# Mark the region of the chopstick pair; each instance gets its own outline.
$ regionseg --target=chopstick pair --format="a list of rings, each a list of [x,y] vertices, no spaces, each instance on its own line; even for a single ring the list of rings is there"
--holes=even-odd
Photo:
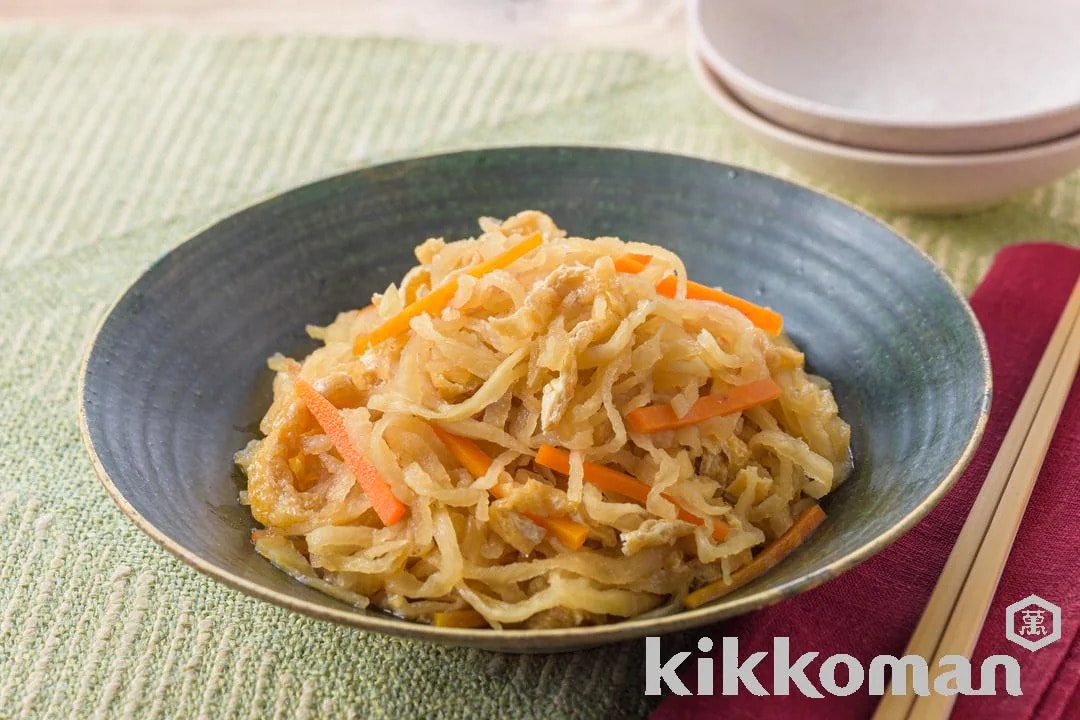
[[[971,658],[1040,470],[1080,362],[1080,283],[1078,279],[984,482],[904,654],[927,658],[932,685],[937,673],[939,659],[949,654]],[[878,706],[873,720],[944,720],[951,712],[956,697],[931,693],[927,696],[895,695],[892,684]]]

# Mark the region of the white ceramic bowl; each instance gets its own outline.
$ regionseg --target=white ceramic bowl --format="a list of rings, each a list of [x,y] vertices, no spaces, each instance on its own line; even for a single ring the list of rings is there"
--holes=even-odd
[[[965,154],[923,154],[897,153],[860,149],[825,141],[788,130],[758,115],[739,102],[696,53],[691,50],[691,64],[704,90],[719,107],[751,137],[792,168],[826,186],[852,194],[871,204],[892,209],[939,213],[960,212],[987,206],[1015,194],[1057,179],[1080,166],[1080,132],[1057,140],[1013,150]]]
[[[980,152],[1035,144],[1080,131],[1080,2],[1072,0],[824,0],[806,2],[787,0],[689,0],[689,29],[705,61],[743,103],[762,116],[804,134],[858,147],[907,152]]]

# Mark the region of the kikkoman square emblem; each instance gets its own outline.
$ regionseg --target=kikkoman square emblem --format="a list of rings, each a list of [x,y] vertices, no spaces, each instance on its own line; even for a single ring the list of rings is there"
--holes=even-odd
[[[1060,607],[1036,595],[1032,594],[1006,607],[1006,637],[1011,641],[1031,651],[1036,651],[1061,638],[1061,611]]]

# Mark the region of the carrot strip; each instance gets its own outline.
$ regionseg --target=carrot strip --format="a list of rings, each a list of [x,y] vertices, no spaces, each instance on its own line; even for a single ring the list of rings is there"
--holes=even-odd
[[[619,494],[644,505],[650,490],[650,486],[618,471],[599,465],[586,462],[584,466],[585,479],[603,490]],[[570,475],[570,456],[567,452],[546,444],[540,447],[536,456],[537,463],[565,475]]]
[[[489,626],[483,615],[472,609],[462,609],[453,611],[437,612],[433,613],[432,618],[432,624],[437,627],[476,628]]]
[[[615,259],[614,264],[616,269],[620,272],[631,274],[637,274],[644,270],[645,266],[651,261],[652,256],[644,254],[628,254]]]
[[[705,285],[690,281],[687,285],[687,298],[692,299],[711,301],[731,307],[741,312],[756,326],[774,336],[779,335],[783,328],[783,319],[781,315],[769,308],[758,305],[739,297]],[[674,297],[676,285],[675,277],[667,277],[657,285],[657,292],[667,297]]]
[[[691,281],[687,281],[687,299],[693,299],[711,301],[731,307],[743,313],[754,325],[775,336],[779,334],[783,327],[783,317],[771,309],[753,303],[737,296]],[[633,274],[640,273],[652,258],[646,255],[631,254],[618,258],[615,262],[615,266],[618,271]],[[676,277],[668,276],[656,284],[656,291],[666,297],[674,297],[677,285]]]
[[[584,462],[584,479],[604,491],[619,494],[645,505],[651,488],[646,484],[630,476],[607,467]],[[570,473],[570,454],[550,445],[541,445],[536,456],[537,463],[565,475]],[[678,519],[697,525],[704,525],[704,520],[680,507],[675,499],[664,493],[660,493],[662,497],[676,506]],[[728,527],[723,521],[714,518],[713,537],[719,541],[723,541],[727,537]]]
[[[400,313],[389,318],[367,335],[358,336],[354,344],[354,354],[360,355],[369,347],[380,343],[408,330],[411,319],[425,313],[435,315],[450,302],[457,290],[457,278],[453,279],[433,290],[423,297],[406,306]]]
[[[458,288],[458,276],[455,276],[404,308],[401,312],[389,318],[367,335],[358,336],[354,343],[354,354],[360,355],[368,348],[408,330],[411,319],[425,313],[435,316],[452,300]],[[541,233],[534,234],[492,258],[467,269],[464,273],[476,278],[494,270],[504,268],[541,245],[543,238]]]
[[[455,435],[435,424],[431,426],[436,435],[443,443],[458,462],[475,477],[479,477],[485,474],[492,463],[492,459],[471,439]]]
[[[826,518],[824,511],[816,504],[804,510],[785,533],[765,546],[758,554],[753,557],[750,563],[731,574],[729,583],[724,583],[723,578],[702,587],[686,596],[683,602],[689,608],[693,609],[731,592],[755,579],[774,567],[804,542]]]
[[[537,232],[499,254],[466,270],[466,274],[479,278],[483,275],[495,270],[505,268],[520,258],[542,245],[543,237],[541,233]]]
[[[780,396],[782,389],[770,378],[764,378],[720,392],[701,397],[692,405],[686,415],[680,418],[670,404],[665,403],[637,408],[627,413],[626,420],[635,432],[646,434],[683,427],[700,423],[711,418],[736,413],[773,400]]]
[[[540,516],[530,513],[523,513],[527,518],[553,535],[566,547],[571,550],[579,549],[583,545],[589,534],[588,526],[563,517],[548,517]]]
[[[479,477],[486,473],[493,460],[471,439],[453,435],[435,424],[431,428],[459,463],[475,477]],[[581,547],[587,538],[589,531],[587,526],[565,518],[539,516],[532,513],[522,513],[530,520],[550,533],[569,549],[575,550]],[[497,498],[505,497],[507,493],[502,486],[493,486],[489,492]]]
[[[294,372],[292,376],[293,384],[301,400],[329,438],[371,502],[374,509],[385,526],[393,525],[401,519],[405,512],[405,507],[393,494],[389,486],[376,469],[355,447],[349,437],[340,411],[310,384]]]

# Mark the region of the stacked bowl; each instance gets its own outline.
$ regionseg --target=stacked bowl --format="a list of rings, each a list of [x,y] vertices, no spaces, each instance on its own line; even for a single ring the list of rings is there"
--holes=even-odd
[[[1075,0],[880,0],[824,0],[797,3],[786,0],[689,0],[691,64],[705,92],[742,129],[793,169],[814,180],[883,207],[910,211],[953,212],[983,207],[1059,178],[1080,166],[1080,3]]]

